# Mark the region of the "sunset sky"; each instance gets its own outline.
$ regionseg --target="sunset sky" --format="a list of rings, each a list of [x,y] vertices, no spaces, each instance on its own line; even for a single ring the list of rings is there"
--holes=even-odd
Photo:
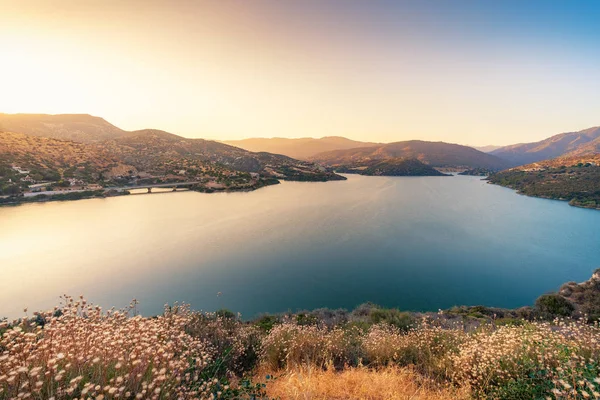
[[[189,137],[236,139],[247,137],[295,137],[340,135],[355,139],[387,142],[410,139],[437,140],[474,145],[503,144],[540,140],[553,134],[600,125],[600,1],[443,1],[313,0],[189,0],[185,1],[119,0],[0,0],[0,113],[87,113],[99,116],[124,129],[158,128]]]

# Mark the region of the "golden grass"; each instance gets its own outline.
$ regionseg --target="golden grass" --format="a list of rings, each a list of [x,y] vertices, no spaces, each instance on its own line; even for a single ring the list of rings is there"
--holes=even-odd
[[[364,367],[349,368],[339,372],[314,368],[304,368],[293,371],[287,372],[267,384],[267,392],[270,398],[275,398],[283,400],[340,400],[344,399],[365,400],[423,400],[470,399],[469,392],[465,389],[456,389],[452,388],[444,389],[435,388],[423,382],[419,375],[409,369],[389,366],[385,368],[375,370]]]

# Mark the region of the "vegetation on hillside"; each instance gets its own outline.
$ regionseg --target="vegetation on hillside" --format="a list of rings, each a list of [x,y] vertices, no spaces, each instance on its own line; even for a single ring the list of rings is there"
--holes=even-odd
[[[374,160],[369,162],[357,163],[357,165],[345,165],[336,167],[336,172],[343,173],[356,173],[361,175],[376,176],[447,176],[447,175],[415,159],[409,159],[395,158],[397,159],[379,160]]]
[[[7,203],[31,201],[20,196],[26,192],[63,191],[94,191],[109,187],[124,187],[153,184],[194,182],[192,189],[204,192],[223,191],[252,190],[275,183],[280,179],[300,181],[316,181],[341,180],[345,178],[314,164],[267,153],[254,153],[216,142],[199,139],[186,139],[163,131],[147,130],[135,132],[125,132],[117,138],[89,143],[81,143],[19,133],[3,132],[0,136],[0,196],[10,196],[0,201]],[[36,200],[57,199],[54,193]],[[87,197],[83,196],[62,196],[63,199]]]
[[[468,169],[464,171],[458,173],[458,175],[471,176],[488,176],[498,172],[498,170],[486,168],[475,168],[471,169]]]
[[[569,166],[564,165],[556,167],[538,166],[534,168],[511,169],[494,174],[489,177],[489,182],[514,189],[523,194],[531,196],[569,201],[571,205],[580,207],[593,208],[600,208],[600,167],[595,163],[585,163],[581,162],[575,165]]]

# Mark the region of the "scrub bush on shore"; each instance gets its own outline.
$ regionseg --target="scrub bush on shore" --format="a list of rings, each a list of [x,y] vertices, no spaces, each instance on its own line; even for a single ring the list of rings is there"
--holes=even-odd
[[[208,399],[241,393],[224,384],[218,367],[221,354],[213,341],[186,333],[186,328],[192,326],[198,315],[184,305],[166,306],[164,314],[153,318],[130,317],[127,311],[102,311],[100,307],[90,305],[82,297],[77,300],[65,296],[65,304],[49,312],[36,314],[35,318],[24,318],[11,324],[4,322],[0,324],[0,399],[190,399]]]
[[[497,399],[600,399],[600,327],[583,320],[566,319],[550,321],[521,319],[518,323],[500,324],[493,320],[475,325],[447,321],[439,315],[411,316],[409,328],[406,315],[365,304],[351,313],[321,310],[315,312],[263,317],[252,322],[245,322],[231,312],[202,313],[190,311],[186,305],[166,306],[164,314],[149,318],[129,315],[131,310],[105,312],[83,300],[66,297],[63,305],[51,311],[10,323],[0,322],[0,399],[165,399],[354,398],[377,399],[412,398],[429,399],[454,398]],[[370,318],[375,308],[377,318]]]

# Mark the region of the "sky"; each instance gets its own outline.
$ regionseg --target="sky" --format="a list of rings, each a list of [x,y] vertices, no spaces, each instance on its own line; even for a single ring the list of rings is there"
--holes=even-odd
[[[345,136],[352,139],[385,142],[416,139],[479,145],[500,145],[541,140],[556,133],[579,130],[600,124],[600,1],[502,1],[294,0],[164,0],[0,0],[0,113],[87,113],[101,117],[126,130],[157,128],[185,136],[222,140],[252,137],[300,137]]]

